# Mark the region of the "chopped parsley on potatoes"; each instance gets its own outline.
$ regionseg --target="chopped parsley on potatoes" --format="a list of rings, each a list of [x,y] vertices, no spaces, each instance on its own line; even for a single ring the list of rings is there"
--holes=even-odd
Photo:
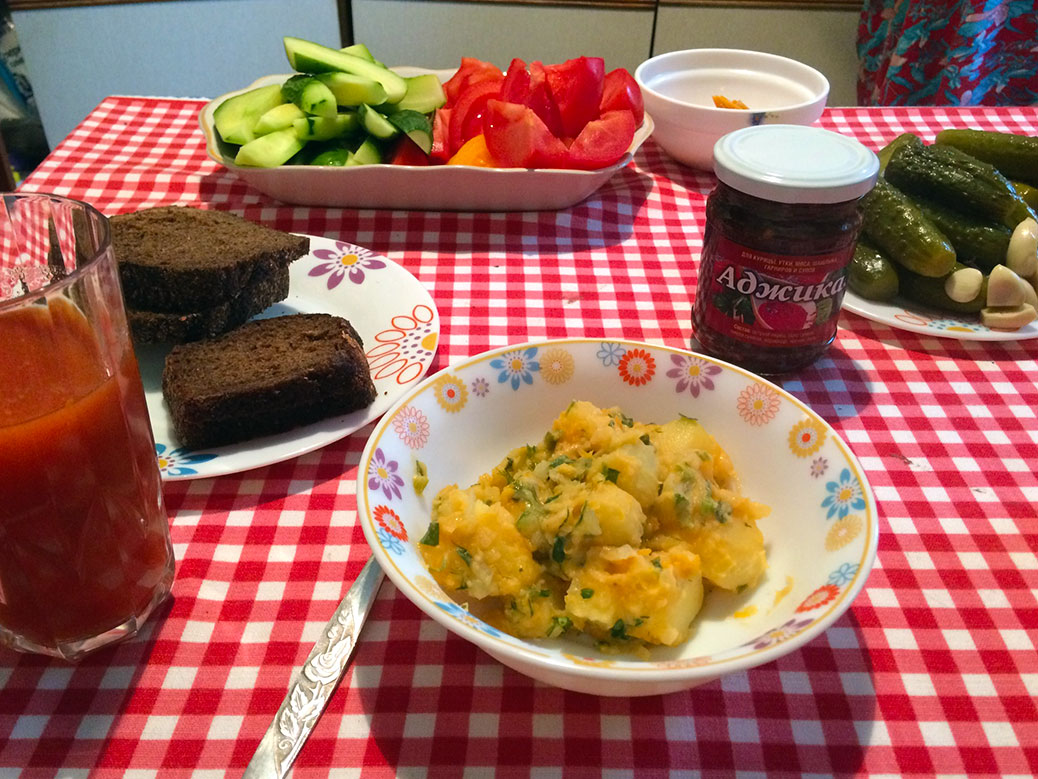
[[[698,421],[684,416],[662,425],[637,423],[615,408],[603,410],[586,401],[575,401],[558,417],[540,443],[517,448],[472,487],[446,486],[434,498],[430,526],[419,545],[425,562],[440,586],[494,627],[521,638],[556,638],[574,630],[593,637],[605,651],[642,651],[646,645],[674,646],[687,640],[703,601],[705,585],[738,592],[758,584],[766,565],[764,542],[757,523],[770,509],[741,495],[730,457]]]

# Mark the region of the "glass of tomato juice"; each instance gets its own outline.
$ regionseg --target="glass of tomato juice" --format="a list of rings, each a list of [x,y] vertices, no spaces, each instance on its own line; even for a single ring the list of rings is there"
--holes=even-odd
[[[139,372],[129,334],[107,218],[86,203],[46,194],[4,194],[0,218],[0,642],[18,650],[52,655],[74,661],[96,649],[135,634],[154,609],[170,594],[175,567],[155,448]]]

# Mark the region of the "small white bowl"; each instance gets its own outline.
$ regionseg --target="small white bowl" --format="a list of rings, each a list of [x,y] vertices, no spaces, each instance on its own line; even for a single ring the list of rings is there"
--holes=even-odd
[[[801,402],[782,389],[743,369],[683,350],[633,342],[569,339],[498,348],[455,364],[408,390],[376,425],[360,458],[357,489],[358,518],[379,564],[401,592],[434,620],[510,667],[537,680],[570,690],[600,695],[633,696],[675,692],[776,659],[814,639],[843,614],[864,585],[877,551],[879,516],[862,467],[833,429]],[[602,407],[617,406],[638,422],[668,422],[681,414],[698,418],[731,456],[746,495],[771,506],[772,513],[760,521],[769,563],[761,584],[742,594],[711,591],[694,625],[692,637],[682,646],[653,648],[648,659],[603,654],[575,639],[520,640],[494,629],[451,600],[427,571],[417,545],[429,527],[432,500],[445,484],[469,486],[515,447],[540,441],[556,416],[574,399],[586,399]],[[427,465],[429,482],[420,496],[412,485],[417,460]]]
[[[645,61],[636,69],[635,78],[642,91],[646,112],[652,115],[655,125],[653,137],[668,154],[680,162],[698,169],[712,170],[714,143],[724,134],[748,126],[766,123],[811,124],[819,118],[826,104],[830,86],[826,77],[810,66],[782,56],[756,51],[733,49],[692,49],[661,54]],[[744,103],[748,109],[716,108],[713,101],[715,94]]]

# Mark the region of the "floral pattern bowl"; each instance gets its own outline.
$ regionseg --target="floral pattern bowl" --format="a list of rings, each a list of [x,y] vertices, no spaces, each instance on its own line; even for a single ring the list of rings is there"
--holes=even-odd
[[[875,502],[861,465],[836,432],[807,406],[774,384],[732,365],[687,351],[634,342],[569,339],[509,346],[466,359],[411,387],[376,425],[361,457],[357,489],[359,518],[367,540],[388,577],[419,608],[449,630],[474,643],[506,665],[537,680],[566,689],[602,695],[651,695],[681,690],[774,660],[813,640],[844,613],[864,585],[878,548],[878,520]],[[518,445],[538,442],[561,411],[574,399],[588,400],[604,407],[617,406],[636,421],[664,423],[683,414],[698,418],[733,458],[745,494],[772,507],[771,514],[760,521],[768,557],[767,573],[757,588],[738,594],[715,590],[708,594],[689,641],[676,648],[652,648],[648,658],[601,654],[591,644],[569,639],[521,640],[493,629],[450,599],[425,568],[417,546],[428,526],[432,501],[439,489],[453,483],[468,487]],[[412,482],[418,462],[427,468],[428,484],[419,495]]]

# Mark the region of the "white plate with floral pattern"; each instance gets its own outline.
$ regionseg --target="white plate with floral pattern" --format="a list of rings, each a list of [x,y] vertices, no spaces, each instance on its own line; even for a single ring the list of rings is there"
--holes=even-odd
[[[847,290],[843,300],[842,309],[894,328],[931,336],[974,341],[1014,341],[1038,338],[1038,322],[1033,322],[1017,330],[993,330],[980,322],[979,316],[943,312],[922,307],[896,298],[891,302],[868,301]]]
[[[358,513],[363,530],[381,567],[407,597],[442,626],[474,643],[505,664],[536,679],[568,689],[596,694],[639,695],[676,691],[773,660],[815,638],[844,613],[863,586],[876,555],[879,519],[872,492],[860,463],[834,430],[806,405],[772,383],[732,365],[687,351],[633,342],[569,339],[504,347],[462,361],[408,389],[377,424],[362,455],[358,476]],[[516,446],[539,442],[555,417],[574,399],[588,400],[602,407],[617,406],[636,421],[664,423],[681,415],[696,417],[728,452],[741,476],[744,494],[771,506],[773,512],[760,522],[768,556],[767,576],[754,590],[735,595],[716,590],[708,595],[689,641],[676,648],[654,648],[649,659],[603,654],[573,639],[526,641],[511,637],[482,622],[448,598],[425,569],[417,547],[430,521],[431,501],[443,485],[471,485]],[[417,461],[427,465],[429,483],[420,496],[411,485]]]
[[[161,390],[162,367],[168,348],[163,346],[137,346],[137,353],[162,476],[165,481],[203,478],[234,473],[283,461],[314,450],[345,437],[381,416],[401,395],[421,380],[435,356],[440,334],[439,316],[431,295],[408,270],[371,250],[343,241],[311,236],[310,253],[291,264],[289,297],[258,315],[264,317],[303,313],[329,313],[347,318],[362,338],[377,393],[375,401],[366,409],[330,418],[277,435],[263,437],[233,445],[193,451],[178,444]]]

